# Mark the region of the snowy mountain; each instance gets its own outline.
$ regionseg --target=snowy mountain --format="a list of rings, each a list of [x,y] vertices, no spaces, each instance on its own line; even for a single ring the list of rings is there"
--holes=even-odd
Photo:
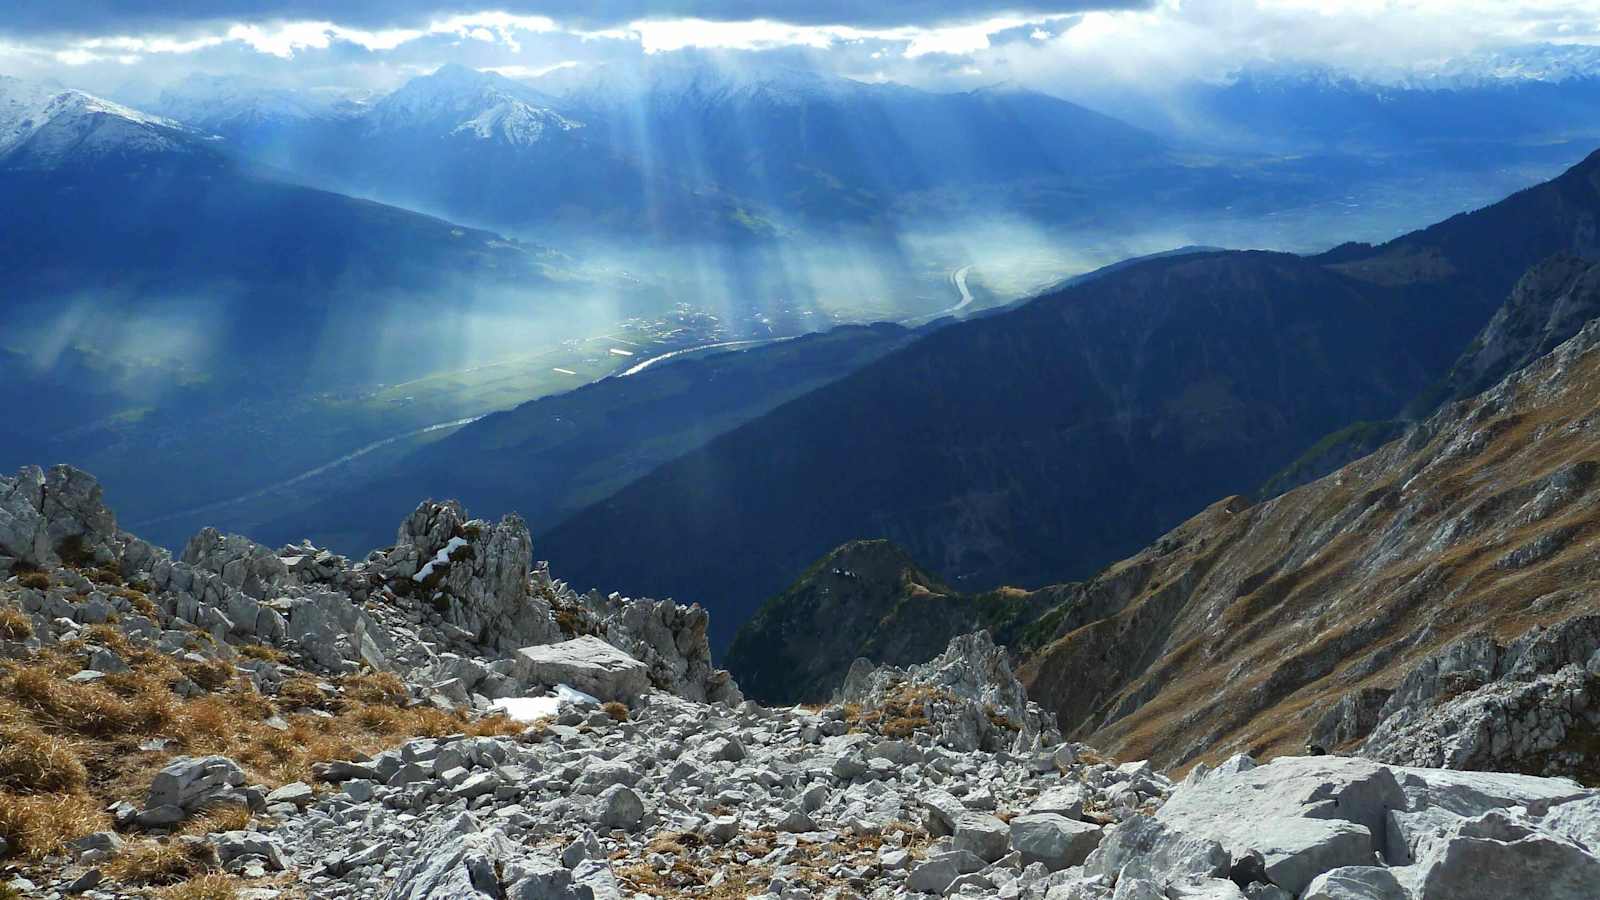
[[[502,76],[457,65],[447,65],[432,74],[409,81],[399,89],[377,102],[362,120],[368,134],[401,131],[430,133],[434,136],[464,136],[482,141],[493,141],[515,146],[532,146],[550,135],[582,129],[583,123],[557,113],[536,91]]]
[[[120,162],[141,164],[158,160],[215,163],[221,159],[207,144],[205,136],[174,121],[153,116],[80,91],[0,75],[0,169],[54,170],[73,165],[98,165]]]
[[[276,124],[345,119],[361,115],[366,109],[366,98],[361,93],[334,89],[302,90],[273,86],[240,76],[221,76],[195,73],[161,91],[151,107],[161,115],[210,131],[221,133]]]

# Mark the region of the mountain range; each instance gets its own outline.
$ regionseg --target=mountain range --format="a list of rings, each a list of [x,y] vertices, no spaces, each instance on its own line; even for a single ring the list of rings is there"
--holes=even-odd
[[[576,230],[590,237],[626,232],[676,238],[772,238],[791,228],[830,223],[883,224],[890,207],[914,192],[1046,179],[1085,179],[1160,159],[1163,141],[1131,126],[1059,99],[1017,89],[938,94],[895,85],[874,85],[802,70],[773,69],[752,74],[705,64],[661,64],[644,71],[604,68],[575,79],[560,72],[532,83],[450,64],[379,97],[337,98],[196,76],[161,93],[154,109],[225,137],[242,155],[281,168],[315,184],[495,227]]]
[[[1444,374],[1529,267],[1555,252],[1594,253],[1594,224],[1600,212],[1600,154],[1553,181],[1378,247],[1346,246],[1317,257],[1238,251],[1151,260],[1034,300],[1015,309],[940,331],[716,439],[570,518],[541,538],[542,550],[580,584],[596,580],[601,569],[622,589],[694,597],[730,620],[742,619],[830,548],[857,537],[887,537],[940,576],[965,589],[1083,578],[1143,545],[1215,497],[1252,491],[1324,436],[1355,422],[1391,418]],[[732,637],[731,623],[712,640],[720,648]]]

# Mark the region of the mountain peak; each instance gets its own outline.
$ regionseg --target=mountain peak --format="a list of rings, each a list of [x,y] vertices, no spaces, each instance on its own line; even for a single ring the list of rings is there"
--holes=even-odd
[[[110,157],[179,155],[188,156],[210,155],[198,141],[199,136],[174,121],[145,113],[91,94],[50,83],[0,77],[0,166],[16,169],[54,169],[70,163],[96,162]]]
[[[514,145],[530,145],[541,141],[549,131],[567,132],[584,125],[551,109],[536,91],[498,74],[480,71],[458,64],[445,64],[431,74],[414,78],[376,104],[369,119],[374,130],[419,130],[439,135],[462,135],[481,141],[499,141]]]

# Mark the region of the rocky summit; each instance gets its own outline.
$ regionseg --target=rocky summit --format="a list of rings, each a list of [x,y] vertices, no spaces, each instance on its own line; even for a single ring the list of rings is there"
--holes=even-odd
[[[1504,646],[1486,638],[1456,647],[1373,705],[1329,712],[1329,728],[1372,717],[1367,757],[1282,756],[1262,765],[1243,754],[1179,773],[1065,740],[1052,712],[1029,698],[1007,652],[984,630],[958,636],[932,660],[903,667],[855,663],[828,704],[761,707],[710,662],[703,609],[571,590],[535,561],[521,520],[474,521],[455,503],[424,502],[399,527],[394,545],[354,562],[305,543],[272,550],[241,537],[202,530],[177,558],[119,529],[92,476],[65,466],[0,480],[0,844],[10,896],[405,898],[409,900],[690,897],[992,897],[1037,899],[1452,900],[1514,896],[1591,899],[1600,880],[1600,792],[1566,778],[1459,770],[1482,762],[1473,724],[1508,706],[1529,710],[1508,741],[1540,741],[1550,708],[1583,709],[1583,678],[1558,665],[1600,633],[1588,620]],[[1436,702],[1462,672],[1481,688]],[[1531,666],[1552,675],[1511,680]]]

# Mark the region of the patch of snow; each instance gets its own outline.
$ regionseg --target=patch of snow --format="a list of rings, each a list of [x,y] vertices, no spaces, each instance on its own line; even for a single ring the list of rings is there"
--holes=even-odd
[[[553,718],[559,714],[561,703],[558,697],[511,697],[494,700],[491,705],[492,710],[504,713],[506,717],[516,722],[529,723],[542,719]]]
[[[599,700],[595,697],[564,684],[557,684],[550,695],[539,697],[515,697],[498,699],[492,702],[491,708],[504,714],[515,722],[531,722],[557,716],[564,705],[584,706],[600,706]]]
[[[436,566],[449,565],[451,561],[451,554],[456,550],[467,545],[468,541],[459,537],[453,537],[447,543],[435,556],[412,576],[413,580],[419,583],[425,581],[433,572]]]

